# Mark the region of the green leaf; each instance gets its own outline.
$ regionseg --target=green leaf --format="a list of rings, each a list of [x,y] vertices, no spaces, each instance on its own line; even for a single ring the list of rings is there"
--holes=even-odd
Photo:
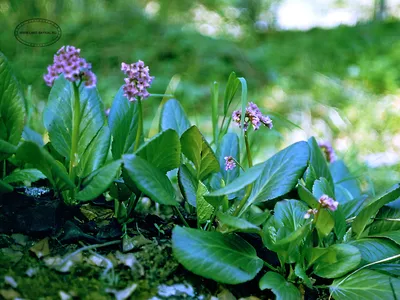
[[[237,160],[241,159],[240,158],[239,143],[239,139],[236,133],[228,133],[223,136],[216,153],[218,158],[220,167],[220,171],[224,180],[226,185],[230,183],[240,175],[240,167],[238,166],[232,170],[225,170],[225,157],[231,156]]]
[[[61,190],[64,189],[71,189],[75,187],[74,183],[70,179],[65,169],[60,162],[56,161],[47,151],[40,147],[34,142],[26,141],[19,146],[17,150],[16,157],[20,160],[30,164],[35,168],[39,170],[49,179],[53,186]],[[56,182],[59,181],[59,184]]]
[[[135,154],[140,157],[144,159],[160,170],[164,173],[179,167],[180,163],[181,149],[179,137],[176,131],[169,129],[162,132],[153,137],[138,149]]]
[[[305,187],[311,191],[314,184],[314,181],[318,179],[317,176],[317,175],[313,167],[309,161],[306,171],[305,171],[303,176]]]
[[[199,130],[196,126],[192,126],[186,131],[182,134],[181,139],[181,143],[182,151],[188,159],[192,161],[196,169],[197,173],[197,179],[201,180],[205,178],[210,174],[214,172],[218,172],[220,168],[219,163],[212,149]]]
[[[400,247],[390,240],[386,239],[376,238],[365,238],[349,242],[349,244],[358,248],[361,254],[362,262],[361,260],[361,265],[363,265],[388,258],[400,254]]]
[[[13,145],[17,145],[19,143],[24,125],[25,111],[24,99],[19,85],[11,69],[11,67],[6,57],[0,51],[0,139]],[[0,151],[0,161],[5,159],[12,155],[9,153]]]
[[[74,109],[74,89],[71,82],[68,81],[61,75],[55,82],[51,90],[47,104],[44,111],[44,124],[49,133],[50,140],[54,148],[64,157],[71,159],[71,149],[74,117],[77,113]],[[102,127],[105,121],[105,116],[100,97],[96,88],[87,88],[82,84],[79,89],[80,101],[80,118],[77,157],[77,162],[81,159],[86,149]]]
[[[4,140],[0,139],[0,157],[4,157],[2,158],[4,159],[10,156],[16,152],[17,148],[16,146]]]
[[[400,246],[400,231],[389,231],[391,232],[386,232],[378,233],[371,235],[368,236],[370,237],[377,237],[386,238],[391,240]]]
[[[302,264],[297,263],[295,267],[295,275],[301,279],[302,279],[304,283],[308,288],[312,288],[312,284],[313,285],[310,279],[307,275],[305,270],[304,269],[301,265]]]
[[[80,161],[77,167],[77,174],[80,178],[84,178],[90,174],[103,166],[107,159],[109,151],[111,141],[109,128],[104,124],[102,127],[90,143],[84,152]]]
[[[270,289],[276,296],[276,300],[298,300],[302,299],[300,291],[296,287],[295,285],[289,282],[281,275],[275,272],[268,272],[259,280],[259,286],[261,290]]]
[[[178,180],[181,192],[185,199],[191,205],[195,207],[196,207],[196,202],[198,186],[198,181],[192,174],[186,165],[181,165],[178,172]]]
[[[259,177],[262,172],[264,168],[264,164],[258,164],[249,169],[231,182],[231,183],[220,189],[207,194],[208,197],[216,197],[230,194],[239,191],[248,185],[254,182]]]
[[[196,194],[197,219],[200,224],[204,223],[210,219],[214,211],[214,207],[210,204],[204,199],[204,195],[208,192],[207,188],[200,180],[198,183],[198,188]]]
[[[274,199],[287,193],[295,187],[299,179],[303,174],[307,166],[307,162],[309,158],[309,148],[306,142],[298,142],[282,150],[273,156],[264,163],[264,167],[258,179],[253,184],[252,191],[243,211],[252,204],[254,203],[266,201]]]
[[[278,226],[280,227],[284,227],[290,231],[295,231],[299,228],[303,226],[308,221],[304,217],[305,213],[307,212],[308,208],[305,204],[297,200],[283,200],[276,203],[274,210],[274,216]]]
[[[350,192],[353,197],[353,198],[362,196],[361,195],[361,191],[358,184],[357,180],[352,176],[347,167],[342,160],[336,160],[329,165],[329,167],[334,183],[344,188]]]
[[[400,209],[397,209],[386,206],[385,206],[380,209],[380,210],[376,216],[375,220],[371,225],[369,230],[369,234],[374,234],[383,232],[394,231],[400,230]]]
[[[230,76],[229,76],[224,95],[224,115],[226,116],[228,112],[229,107],[239,87],[240,82],[237,79],[235,72],[231,72]]]
[[[239,284],[253,279],[263,266],[263,261],[257,257],[255,249],[250,244],[240,237],[234,234],[227,235],[217,232],[209,232],[196,229],[184,228],[177,226],[173,229],[172,238],[172,246],[174,255],[179,262],[187,269],[196,274],[222,283],[231,284]]]
[[[307,269],[313,264],[322,256],[328,252],[328,248],[324,248],[317,247],[313,248],[312,248],[307,251],[306,250],[305,256],[307,263]]]
[[[115,97],[108,117],[108,122],[112,137],[113,137],[112,148],[113,159],[120,159],[123,154],[133,153],[138,127],[138,106],[137,101],[131,102],[123,95],[124,91],[121,87]],[[140,142],[143,142],[143,136],[142,138]]]
[[[353,275],[343,278],[335,279],[330,287],[330,291],[334,298],[338,300],[371,300],[375,299],[396,300],[400,298],[400,280],[394,277],[389,276],[376,271],[368,270],[361,270]]]
[[[319,276],[325,278],[337,278],[344,275],[353,270],[357,268],[361,261],[361,254],[358,248],[354,246],[346,244],[336,244],[329,247],[327,252],[317,259],[317,260],[314,264],[314,273]]]
[[[169,99],[165,104],[162,109],[160,124],[160,131],[164,131],[168,129],[172,129],[176,131],[180,137],[190,127],[190,123],[182,107],[179,102],[175,99]]]
[[[357,234],[357,238],[359,238],[371,220],[377,213],[380,208],[386,204],[395,200],[400,196],[400,184],[396,184],[390,189],[381,195],[375,198],[366,205],[357,216],[353,222],[352,225],[353,232]]]
[[[221,223],[226,226],[230,228],[236,230],[234,231],[253,233],[258,233],[262,230],[259,227],[242,218],[236,217],[230,215],[219,211],[218,213],[217,211],[217,216]]]
[[[43,179],[47,177],[40,171],[36,169],[22,169],[20,170],[16,170],[14,171],[9,175],[4,178],[4,182],[9,183],[21,182],[25,181],[34,182],[40,179]]]
[[[315,138],[311,137],[308,141],[311,150],[310,157],[310,164],[312,167],[315,173],[316,177],[316,179],[318,179],[322,177],[326,179],[332,186],[333,184],[333,180],[326,159],[319,146]]]
[[[335,195],[331,185],[330,184],[327,180],[326,178],[321,178],[316,180],[315,181],[313,187],[313,194],[316,199],[318,199],[324,194],[329,196],[330,197],[335,199]]]
[[[313,194],[309,191],[307,187],[306,187],[302,184],[301,180],[299,180],[298,185],[298,194],[300,199],[306,203],[312,208],[314,209],[318,208],[319,204],[318,199],[315,198]]]
[[[0,195],[11,192],[13,191],[13,187],[7,183],[0,179]]]
[[[25,126],[23,130],[22,135],[23,140],[27,141],[31,141],[36,143],[37,144],[41,147],[45,146],[44,145],[44,143],[42,135],[34,130],[27,126]]]
[[[175,190],[167,176],[158,169],[154,167],[147,161],[135,155],[129,154],[123,155],[124,167],[129,177],[143,193],[149,196],[152,200],[161,204],[170,205],[177,205],[176,199]]]
[[[76,194],[76,199],[82,201],[87,201],[95,199],[99,196],[105,191],[106,191],[118,174],[122,161],[118,160],[110,163],[95,171],[94,170],[94,174],[89,175],[90,179],[85,185],[83,189]]]

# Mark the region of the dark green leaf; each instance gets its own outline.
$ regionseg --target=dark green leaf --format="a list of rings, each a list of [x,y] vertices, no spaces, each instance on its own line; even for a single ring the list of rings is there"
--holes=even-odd
[[[330,287],[330,291],[335,299],[340,300],[371,300],[375,299],[396,300],[400,298],[400,280],[394,277],[374,271],[364,269],[350,276],[343,278],[335,279]]]
[[[44,113],[44,124],[49,133],[50,140],[54,148],[64,157],[71,159],[71,149],[73,129],[73,120],[77,113],[74,109],[74,89],[71,82],[68,81],[61,75],[55,82],[51,90],[47,104]],[[77,155],[77,160],[79,161],[92,140],[97,134],[102,127],[105,121],[105,116],[100,97],[96,88],[87,88],[82,84],[79,89],[80,101],[80,114],[79,133]]]
[[[90,179],[81,191],[77,192],[76,199],[82,201],[87,201],[92,200],[96,198],[102,194],[111,184],[116,177],[119,171],[122,161],[118,160],[110,163],[95,171],[94,170],[94,174],[89,175]]]
[[[25,162],[31,164],[35,168],[39,170],[49,179],[53,186],[59,189],[70,189],[75,187],[74,183],[70,179],[65,169],[62,164],[57,161],[46,151],[35,143],[27,141],[22,143],[18,148],[16,155],[17,159]],[[56,185],[58,180],[61,184]]]
[[[234,230],[234,231],[245,232],[254,233],[258,233],[262,230],[259,227],[253,224],[242,218],[232,216],[228,214],[220,212],[218,212],[217,215],[218,219],[220,220],[222,224]]]
[[[160,124],[160,131],[164,131],[168,129],[172,129],[176,131],[180,136],[190,127],[190,123],[182,107],[178,101],[174,99],[169,99],[165,104],[162,109]]]
[[[6,57],[0,51],[0,140],[3,140],[13,145],[17,145],[19,143],[24,125],[25,111],[24,99],[19,85],[12,71],[9,63]],[[0,151],[0,161],[11,156],[10,153]]]
[[[295,267],[295,275],[303,280],[304,283],[307,287],[312,288],[312,283],[310,279],[307,275],[304,269],[301,265],[302,264],[297,263]]]
[[[386,204],[395,200],[400,196],[400,184],[396,184],[390,189],[381,195],[368,202],[368,203],[361,211],[357,216],[352,224],[353,232],[357,234],[357,237],[360,237],[363,232],[365,228],[370,222],[371,218],[375,217],[379,209]]]
[[[197,211],[196,209],[197,214],[197,218],[199,223],[202,224],[209,220],[214,211],[214,207],[210,204],[204,199],[204,195],[208,192],[207,188],[200,180],[198,183],[198,188],[196,194],[196,203]]]
[[[190,271],[196,274],[222,283],[233,284],[239,284],[253,279],[263,266],[263,261],[257,257],[255,249],[247,242],[239,236],[232,234],[227,235],[217,232],[208,232],[200,230],[176,226],[173,231],[172,238],[172,246],[174,255],[181,264]]]
[[[40,171],[36,169],[24,169],[20,170],[17,170],[13,171],[10,175],[6,176],[3,180],[7,183],[13,183],[26,181],[33,182],[37,181],[37,180],[46,178],[44,174]]]
[[[198,185],[198,181],[192,174],[186,165],[181,165],[178,172],[178,180],[181,192],[184,197],[188,202],[192,206],[196,207],[196,201]]]
[[[287,193],[293,189],[304,172],[306,168],[309,157],[309,148],[306,142],[298,142],[282,150],[273,156],[264,163],[264,167],[258,179],[253,184],[252,191],[243,211],[253,203],[261,202],[274,199]]]
[[[179,137],[176,131],[169,129],[162,132],[153,137],[138,149],[135,154],[140,157],[144,159],[160,170],[165,173],[169,171],[179,167],[180,163],[181,149]]]
[[[227,186],[230,183],[240,175],[240,167],[238,166],[232,170],[225,170],[225,157],[231,156],[238,161],[240,158],[239,143],[239,139],[236,133],[227,133],[222,139],[219,144],[217,151],[217,156],[219,161],[220,167],[220,171]]]
[[[380,209],[374,221],[369,228],[369,234],[374,234],[383,232],[394,231],[400,230],[400,209],[397,209],[386,206],[385,206]]]
[[[239,85],[240,82],[237,79],[235,72],[232,72],[229,77],[226,87],[224,95],[224,115],[227,115],[229,107],[238,89]]]
[[[371,235],[368,236],[372,237],[377,237],[386,238],[391,240],[400,246],[400,231],[389,231],[391,232],[386,232],[378,233]],[[400,251],[400,248],[399,249]]]
[[[211,173],[219,171],[220,167],[217,159],[212,149],[199,130],[196,126],[193,126],[183,133],[181,137],[181,143],[182,151],[188,159],[192,161],[196,169],[197,173],[197,179],[201,180],[207,177]]]
[[[27,126],[25,126],[22,133],[22,138],[26,141],[30,141],[34,142],[40,146],[41,147],[45,146],[44,145],[43,139],[42,135]]]
[[[308,208],[305,204],[300,201],[296,200],[284,200],[279,202],[275,205],[274,212],[274,216],[278,226],[280,227],[284,227],[290,231],[295,231],[299,228],[303,226],[307,221],[304,217],[305,213],[307,212]]]
[[[362,260],[360,265],[363,265],[381,260],[398,255],[400,252],[400,247],[390,240],[381,238],[364,238],[359,240],[348,242],[352,245],[356,247],[360,250]]]
[[[337,278],[344,275],[353,270],[357,268],[361,261],[361,256],[360,252],[357,247],[346,244],[336,244],[329,247],[327,252],[317,259],[317,260],[314,264],[314,273],[319,276],[325,278]]]
[[[314,172],[315,170],[316,179],[318,179],[322,177],[328,180],[328,181],[332,186],[333,184],[333,180],[326,159],[314,137],[311,137],[308,141],[311,150],[310,157],[310,164],[313,168]]]
[[[133,153],[138,127],[138,106],[137,101],[131,102],[123,95],[124,91],[121,87],[115,97],[111,107],[108,122],[112,137],[113,137],[112,148],[112,152],[114,159],[120,159],[123,154]],[[141,137],[140,143],[143,143],[143,137]]]
[[[176,205],[176,199],[175,190],[167,176],[157,168],[153,167],[150,163],[143,159],[135,155],[129,154],[123,155],[124,167],[127,173],[130,178],[143,193],[149,196],[152,200],[161,204],[170,205]]]
[[[17,148],[16,146],[4,140],[0,139],[0,157],[3,157],[3,159],[10,156],[16,152]]]
[[[13,191],[13,187],[7,183],[3,181],[0,178],[0,195],[11,192]]]
[[[302,299],[301,294],[294,284],[287,282],[285,278],[281,275],[275,272],[268,272],[260,279],[259,286],[261,290],[270,289],[276,296],[276,300],[298,300]]]

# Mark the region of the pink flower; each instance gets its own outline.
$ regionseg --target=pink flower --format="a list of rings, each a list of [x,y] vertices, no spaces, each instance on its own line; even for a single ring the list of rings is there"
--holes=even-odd
[[[272,121],[269,117],[262,114],[257,105],[252,102],[249,102],[248,106],[246,109],[244,121],[244,131],[248,131],[247,130],[250,123],[252,125],[254,130],[258,130],[262,124],[266,126],[270,129],[273,127]],[[240,127],[241,119],[241,110],[237,110],[233,112],[232,116],[232,120]]]
[[[43,77],[45,81],[48,86],[52,86],[54,84],[54,80],[62,73],[66,79],[72,82],[80,80],[84,82],[85,86],[89,88],[95,87],[97,82],[96,77],[91,70],[91,64],[87,63],[85,59],[80,57],[80,49],[76,48],[73,46],[62,46],[57,52],[53,59],[53,65],[48,66],[48,73]]]
[[[339,204],[340,203],[331,198],[327,195],[325,195],[325,194],[320,197],[319,202],[320,203],[322,207],[327,208],[332,211],[335,211],[337,208]]]
[[[336,156],[333,148],[330,142],[326,141],[324,142],[319,142],[318,144],[321,149],[325,155],[327,161],[330,163],[334,162],[336,160]]]
[[[236,163],[232,156],[226,156],[225,158],[224,156],[225,162],[225,169],[226,171],[231,170],[232,170],[236,167]]]
[[[151,84],[155,77],[150,76],[149,71],[149,67],[145,66],[143,61],[139,60],[138,62],[131,64],[127,64],[123,62],[121,65],[121,71],[129,77],[124,79],[125,85],[123,86],[124,96],[128,98],[129,101],[136,101],[138,96],[144,99],[149,98],[150,94],[146,89],[151,86]]]

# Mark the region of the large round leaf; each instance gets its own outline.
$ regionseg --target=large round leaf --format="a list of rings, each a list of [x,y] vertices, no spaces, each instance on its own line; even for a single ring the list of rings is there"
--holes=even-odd
[[[187,269],[198,275],[223,283],[232,284],[242,283],[253,279],[263,266],[263,261],[257,257],[255,249],[250,244],[240,237],[233,234],[227,235],[217,232],[212,232],[176,226],[173,231],[172,238],[172,242],[173,252],[178,261]]]

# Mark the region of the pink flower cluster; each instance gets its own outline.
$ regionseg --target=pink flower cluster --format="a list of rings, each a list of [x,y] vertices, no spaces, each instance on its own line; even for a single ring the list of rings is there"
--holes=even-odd
[[[331,163],[335,161],[336,160],[336,156],[332,146],[328,141],[324,142],[319,142],[318,144],[321,149],[323,152],[328,162]]]
[[[273,127],[272,121],[268,116],[264,116],[259,109],[257,105],[250,101],[246,109],[244,123],[244,131],[247,131],[250,122],[253,127],[254,130],[258,130],[262,124],[266,126],[270,129]],[[240,128],[241,116],[241,110],[237,110],[233,112],[232,117],[233,121],[239,125]]]
[[[339,204],[340,203],[331,198],[327,195],[326,196],[325,194],[320,197],[319,202],[323,208],[327,208],[332,211],[335,211],[337,208]]]
[[[151,85],[151,84],[155,77],[150,76],[149,71],[149,67],[144,65],[143,61],[139,60],[138,62],[130,64],[122,63],[121,69],[128,77],[124,79],[126,84],[123,87],[124,92],[124,96],[128,98],[129,101],[136,101],[138,96],[143,99],[148,98],[150,95],[147,90]]]
[[[226,156],[225,158],[224,156],[225,162],[225,169],[226,171],[231,170],[232,170],[236,167],[236,163],[233,157],[231,156]]]
[[[47,67],[48,73],[44,75],[44,79],[47,85],[51,87],[53,85],[54,81],[60,74],[64,74],[64,77],[68,80],[72,82],[76,81],[81,80],[87,88],[95,87],[97,80],[95,74],[91,70],[92,66],[85,59],[80,57],[80,49],[76,48],[72,46],[64,46],[59,49],[54,57],[53,64]]]

